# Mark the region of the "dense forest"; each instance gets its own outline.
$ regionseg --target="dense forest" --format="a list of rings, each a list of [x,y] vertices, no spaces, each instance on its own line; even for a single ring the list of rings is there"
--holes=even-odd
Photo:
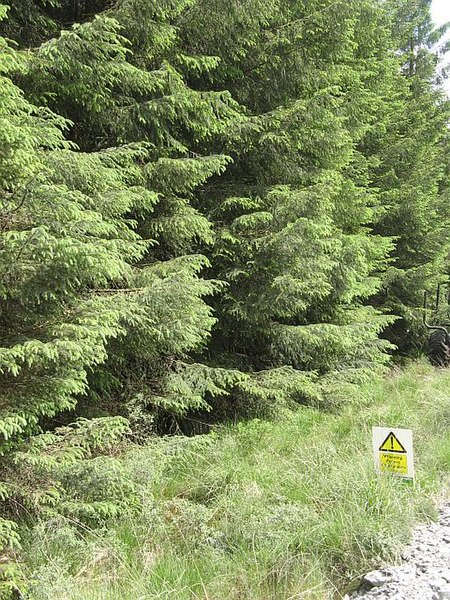
[[[299,404],[333,408],[344,401],[349,387],[371,378],[397,356],[419,353],[424,337],[420,312],[423,292],[446,278],[450,248],[450,169],[449,102],[440,85],[447,74],[438,68],[446,46],[440,42],[447,28],[435,28],[430,18],[430,0],[31,0],[3,0],[0,9],[0,334],[0,546],[5,590],[16,588],[18,576],[8,554],[21,543],[17,524],[24,515],[56,512],[97,523],[133,501],[126,483],[110,464],[91,460],[157,434],[198,433],[214,422],[260,416],[272,417]]]

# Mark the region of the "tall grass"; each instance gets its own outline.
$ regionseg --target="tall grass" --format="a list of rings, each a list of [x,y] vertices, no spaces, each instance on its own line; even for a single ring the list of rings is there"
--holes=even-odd
[[[143,507],[138,515],[125,515],[100,532],[84,529],[68,521],[49,521],[37,523],[27,539],[26,556],[32,600],[144,600],[148,599],[257,600],[320,600],[338,598],[355,586],[363,573],[386,562],[398,560],[416,522],[435,517],[437,499],[446,485],[450,463],[450,371],[436,370],[420,362],[360,390],[339,414],[327,414],[305,407],[277,422],[254,421],[223,429],[204,437],[157,440],[145,447],[134,448],[122,458],[130,476],[139,486]],[[416,458],[416,482],[412,485],[391,477],[375,476],[371,446],[372,425],[413,428]]]

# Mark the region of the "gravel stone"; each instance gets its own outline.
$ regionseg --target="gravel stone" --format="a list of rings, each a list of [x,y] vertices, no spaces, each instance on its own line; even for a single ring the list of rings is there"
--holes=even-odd
[[[446,584],[442,586],[441,587],[441,588],[437,590],[437,595],[438,593],[439,600],[450,600],[450,584]]]
[[[364,577],[364,582],[368,584],[369,586],[374,587],[382,586],[384,584],[390,579],[389,575],[383,570],[377,570],[369,573]]]
[[[450,600],[450,503],[446,503],[439,512],[439,523],[418,526],[415,530],[412,543],[402,554],[403,563],[398,566],[384,568],[368,573],[363,579],[361,589],[343,598],[346,600]]]

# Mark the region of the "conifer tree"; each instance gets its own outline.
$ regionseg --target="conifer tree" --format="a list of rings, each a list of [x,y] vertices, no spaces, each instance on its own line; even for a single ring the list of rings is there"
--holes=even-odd
[[[377,229],[382,234],[396,237],[395,250],[392,255],[392,263],[385,277],[385,284],[377,301],[388,310],[401,317],[390,331],[390,337],[404,352],[420,346],[425,336],[421,326],[421,308],[424,289],[434,290],[437,283],[446,275],[449,247],[448,231],[450,215],[445,193],[445,181],[448,147],[448,123],[450,116],[450,103],[438,85],[440,76],[436,76],[439,57],[434,48],[448,27],[435,28],[431,20],[429,0],[416,1],[386,2],[386,10],[390,20],[393,39],[392,46],[400,49],[400,62],[403,78],[392,91],[390,98],[391,115],[375,143],[378,164],[374,163],[372,178],[381,192],[383,210]],[[372,140],[367,145],[368,150],[371,146]]]
[[[196,3],[183,25],[182,34],[188,52],[219,53],[221,59],[216,86],[228,82],[236,98],[246,106],[248,117],[244,125],[230,132],[225,144],[236,161],[213,187],[208,185],[198,204],[206,207],[219,232],[214,255],[214,274],[229,284],[225,293],[214,305],[219,315],[212,353],[225,352],[224,361],[270,375],[273,369],[287,368],[284,384],[288,387],[294,373],[318,373],[359,377],[385,361],[385,346],[377,336],[390,320],[368,305],[368,300],[378,289],[391,245],[391,239],[372,234],[378,200],[376,191],[368,189],[369,163],[357,147],[381,114],[376,90],[380,78],[390,78],[393,68],[389,55],[380,57],[379,31],[384,31],[381,7],[372,2],[353,4],[329,2],[289,3],[246,3],[243,15],[236,2],[230,11],[220,0],[210,3],[205,1]],[[229,39],[220,46],[216,43],[222,29],[233,31],[245,27],[243,37]],[[311,391],[303,379],[304,391],[298,387],[291,396],[297,399],[306,398]],[[276,384],[282,389],[283,379]],[[225,21],[218,14],[227,14]]]
[[[90,166],[102,172],[90,179],[98,184],[91,195],[63,180],[59,168],[62,163],[69,173],[79,168],[85,157],[74,153],[63,135],[67,122],[47,108],[38,108],[28,102],[21,91],[10,79],[10,74],[23,71],[26,65],[19,55],[0,38],[0,117],[2,125],[0,129],[0,206],[1,214],[0,252],[1,290],[0,318],[1,336],[0,361],[1,396],[0,403],[0,496],[3,502],[12,497],[23,499],[24,491],[15,481],[23,472],[23,463],[15,461],[13,451],[24,438],[37,431],[40,422],[74,406],[77,395],[86,391],[87,371],[106,358],[106,344],[109,338],[119,335],[123,330],[119,298],[95,293],[95,288],[123,282],[131,275],[130,262],[141,256],[146,246],[121,216],[129,207],[124,203],[112,210],[108,199],[123,192],[125,163],[132,163],[132,156],[122,156],[123,170],[113,156],[95,157]],[[0,520],[0,550],[18,542],[14,524],[3,511]],[[145,200],[145,190],[135,192]],[[5,9],[1,6],[1,17],[5,18]],[[8,578],[4,586],[12,585]]]
[[[194,151],[204,139],[223,129],[236,114],[235,107],[226,93],[192,91],[184,84],[180,71],[167,61],[170,56],[185,69],[207,70],[215,66],[215,59],[189,58],[173,50],[174,33],[168,18],[185,6],[169,3],[165,6],[144,2],[124,2],[114,8],[114,14],[104,13],[43,44],[32,53],[20,82],[28,97],[38,104],[44,104],[71,120],[69,135],[85,153],[74,153],[69,159],[60,151],[52,154],[58,185],[66,185],[74,192],[80,191],[90,198],[88,208],[101,207],[120,222],[119,236],[125,234],[122,251],[129,247],[128,263],[136,263],[131,273],[117,273],[116,277],[123,276],[123,283],[118,285],[105,278],[103,285],[113,288],[105,293],[113,295],[116,285],[124,313],[119,315],[123,330],[124,320],[129,313],[126,345],[116,344],[113,362],[120,362],[124,370],[133,370],[139,362],[145,371],[151,361],[163,360],[163,366],[153,365],[157,373],[167,365],[166,356],[174,356],[197,347],[205,341],[212,323],[211,309],[199,299],[215,289],[215,284],[199,280],[198,273],[207,263],[206,259],[192,253],[198,243],[211,243],[211,229],[207,219],[191,206],[190,199],[194,188],[225,167],[229,158],[219,154],[206,156]],[[135,228],[137,249],[133,251],[128,231]],[[156,22],[153,31],[147,27],[144,37],[142,27]],[[55,272],[55,280],[72,276]],[[107,201],[99,202],[98,193],[107,195]],[[78,278],[82,289],[87,285]],[[94,282],[101,293],[100,282]]]
[[[62,411],[76,419],[76,405],[89,392],[89,408],[83,412],[95,417],[83,443],[81,435],[63,434],[75,447],[62,453],[61,462],[82,459],[91,438],[110,441],[128,429],[126,422],[102,416],[126,412],[123,402],[141,392],[140,382],[146,379],[144,405],[151,397],[171,410],[182,411],[203,401],[200,395],[165,392],[176,380],[186,387],[178,359],[205,343],[215,319],[203,297],[216,291],[217,283],[203,280],[198,274],[209,262],[195,250],[198,243],[211,243],[210,223],[189,203],[194,188],[225,167],[229,159],[222,155],[203,156],[186,145],[222,130],[237,111],[227,94],[193,92],[184,84],[181,73],[159,54],[170,53],[173,41],[172,27],[165,27],[166,12],[151,11],[145,1],[147,25],[158,16],[153,38],[139,44],[125,19],[122,24],[108,13],[78,25],[24,53],[13,50],[1,37],[1,150],[0,179],[1,211],[0,268],[2,272],[0,434],[2,500],[14,498],[31,510],[62,497],[54,460],[47,460],[56,439],[45,433],[23,447],[23,441],[60,422]],[[0,522],[1,545],[16,542],[13,524],[7,519]],[[212,61],[179,57],[192,69],[209,69]],[[36,502],[28,484],[35,478],[44,486],[44,472],[49,479]],[[27,474],[26,485],[19,479],[23,468]],[[107,395],[115,384],[114,403]],[[98,511],[106,514],[102,503]]]

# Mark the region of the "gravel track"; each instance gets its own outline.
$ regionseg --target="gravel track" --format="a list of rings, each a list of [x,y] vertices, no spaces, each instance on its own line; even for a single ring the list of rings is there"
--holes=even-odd
[[[360,589],[349,596],[345,596],[344,600],[450,600],[450,502],[442,507],[439,513],[439,522],[426,525],[421,525],[416,528],[412,542],[402,555],[404,562],[399,566],[384,568],[367,574]]]

